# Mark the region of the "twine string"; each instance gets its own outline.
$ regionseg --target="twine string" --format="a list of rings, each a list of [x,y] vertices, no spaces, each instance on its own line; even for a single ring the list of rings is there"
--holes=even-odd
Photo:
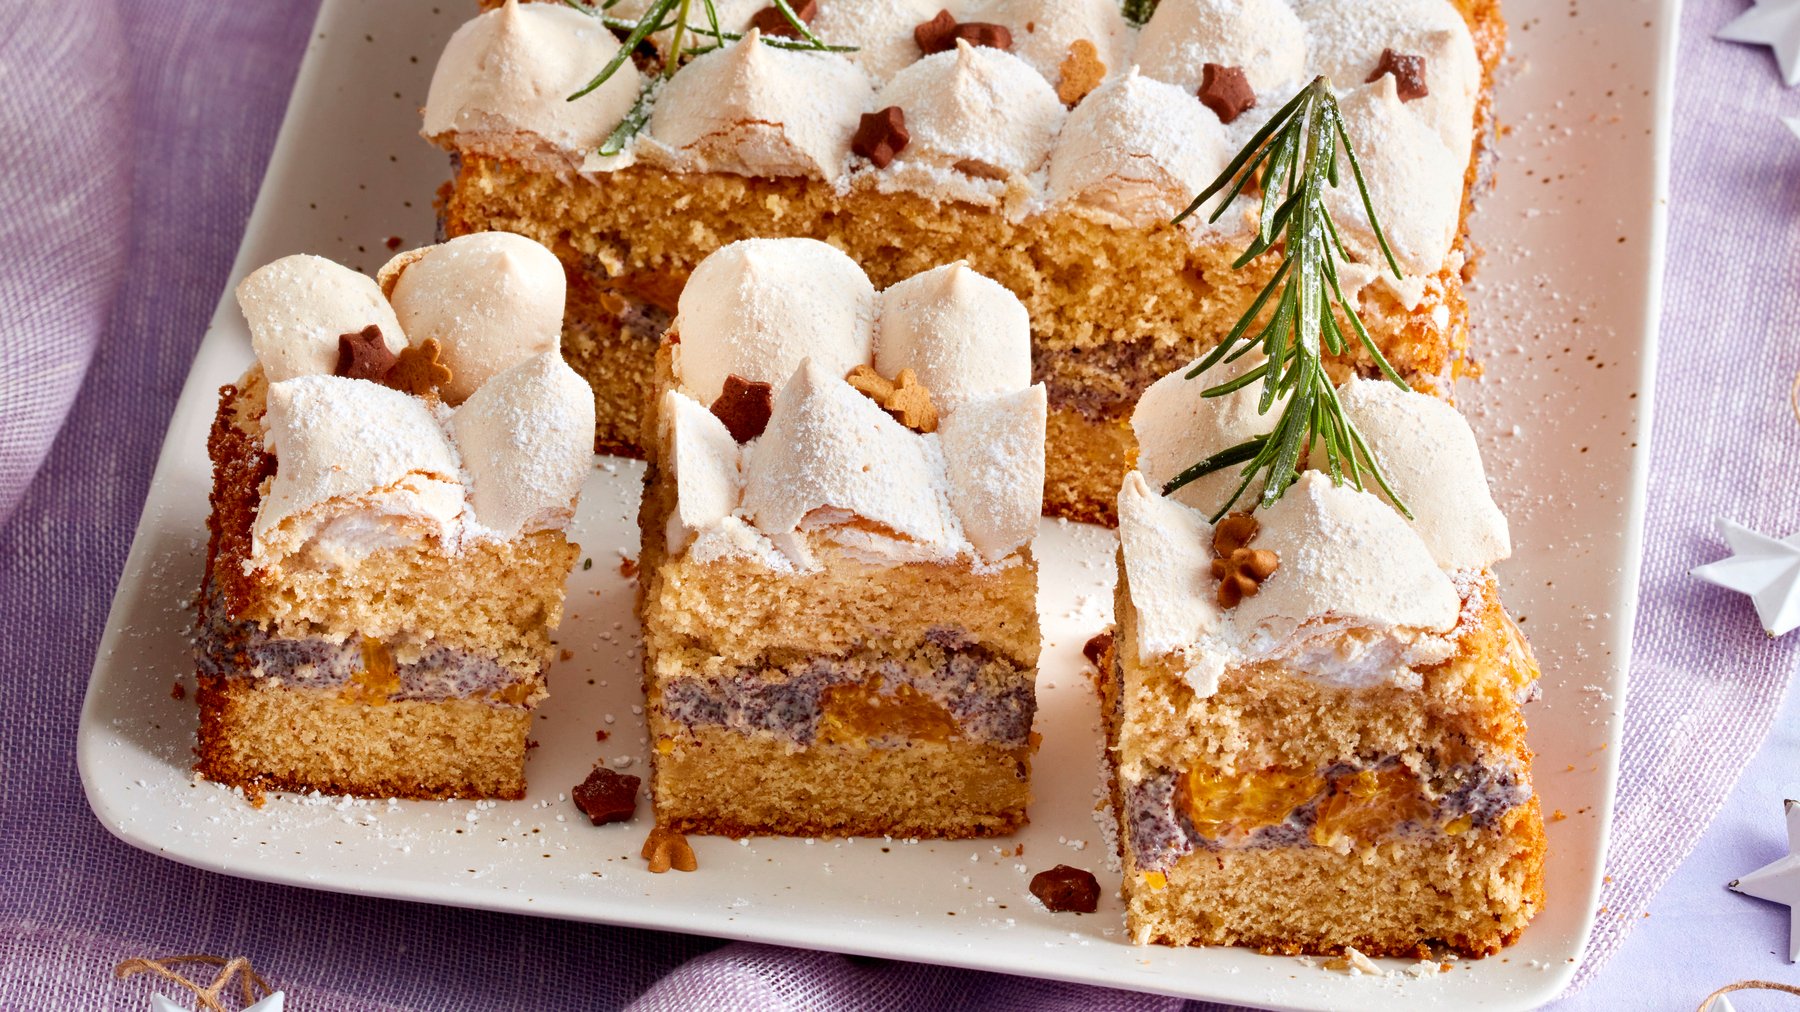
[[[255,973],[248,959],[240,956],[229,959],[205,954],[186,954],[155,959],[142,957],[125,960],[114,969],[118,979],[127,979],[140,973],[149,972],[191,991],[199,1001],[199,1012],[229,1012],[222,999],[226,989],[235,979],[239,985],[244,1005],[252,1004],[261,997],[273,993],[273,988],[260,976]],[[212,982],[204,986],[178,972],[173,966],[185,963],[193,963],[221,967]]]
[[[1699,1006],[1697,1012],[1711,1012],[1720,997],[1730,992],[1757,989],[1777,991],[1800,996],[1800,987],[1777,982],[1758,980],[1743,980],[1719,988],[1706,997]]]

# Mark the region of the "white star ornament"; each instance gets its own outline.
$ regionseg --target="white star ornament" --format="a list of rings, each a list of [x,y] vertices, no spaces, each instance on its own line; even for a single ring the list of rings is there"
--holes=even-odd
[[[1769,45],[1773,50],[1783,78],[1788,88],[1800,84],[1800,0],[1756,0],[1753,6],[1719,30],[1716,37],[1723,40],[1743,43]]]
[[[281,991],[275,991],[243,1009],[242,1012],[283,1012],[285,994]],[[190,1012],[186,1008],[163,996],[152,994],[151,999],[151,1012]]]
[[[1709,583],[1750,595],[1762,624],[1770,636],[1780,636],[1800,627],[1800,533],[1781,539],[1771,538],[1728,520],[1719,520],[1719,527],[1733,554],[1722,560],[1694,568],[1689,574]]]
[[[1790,799],[1784,803],[1790,854],[1729,883],[1728,888],[1745,895],[1790,906],[1790,963],[1800,957],[1800,802]]]

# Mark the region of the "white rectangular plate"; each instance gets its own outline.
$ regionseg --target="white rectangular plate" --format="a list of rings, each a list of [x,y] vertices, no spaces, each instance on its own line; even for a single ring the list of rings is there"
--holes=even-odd
[[[1514,56],[1501,89],[1498,189],[1483,196],[1476,231],[1488,249],[1475,292],[1476,341],[1489,373],[1462,393],[1487,449],[1492,483],[1513,521],[1518,556],[1503,568],[1507,600],[1530,634],[1544,668],[1544,699],[1528,710],[1544,812],[1568,815],[1550,824],[1549,907],[1507,953],[1429,977],[1355,977],[1244,950],[1139,948],[1125,942],[1116,863],[1094,806],[1102,788],[1097,708],[1078,650],[1110,621],[1113,534],[1100,528],[1046,521],[1041,528],[1043,653],[1032,825],[1003,842],[695,838],[699,872],[651,876],[636,855],[650,820],[592,828],[564,797],[596,760],[629,757],[631,771],[645,772],[638,640],[620,557],[635,554],[639,466],[602,458],[587,485],[575,533],[592,565],[575,571],[550,699],[537,718],[528,800],[506,803],[392,803],[272,795],[264,808],[191,775],[194,705],[171,697],[175,682],[191,685],[190,604],[202,573],[209,468],[204,445],[218,390],[250,363],[247,333],[227,287],[180,398],[97,657],[79,731],[79,766],[96,817],[131,845],[221,873],[328,890],[738,938],[1286,1008],[1375,1008],[1405,1002],[1456,1009],[1530,1007],[1555,995],[1571,977],[1593,920],[1612,793],[1635,592],[1660,249],[1674,1],[1621,4],[1512,0]],[[475,5],[469,0],[326,0],[231,279],[289,252],[315,252],[373,273],[394,245],[423,246],[433,238],[432,193],[447,174],[444,156],[416,137],[417,113],[442,42]],[[1030,874],[1064,862],[1099,874],[1108,894],[1097,915],[1048,914],[1026,892]]]

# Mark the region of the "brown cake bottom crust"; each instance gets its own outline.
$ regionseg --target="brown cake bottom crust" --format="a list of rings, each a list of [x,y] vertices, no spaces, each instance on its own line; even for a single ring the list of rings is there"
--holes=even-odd
[[[658,822],[681,832],[743,837],[762,834],[814,837],[869,836],[952,839],[1007,835],[1028,823],[1030,747],[1010,748],[967,742],[911,742],[899,745],[819,744],[800,750],[772,737],[707,728],[660,741],[653,759],[655,770],[653,794]]]
[[[274,790],[406,799],[490,798],[517,800],[525,795],[524,761],[531,711],[477,700],[357,702],[335,689],[299,689],[247,679],[202,676],[197,680],[200,721],[197,772],[207,779],[253,793]]]

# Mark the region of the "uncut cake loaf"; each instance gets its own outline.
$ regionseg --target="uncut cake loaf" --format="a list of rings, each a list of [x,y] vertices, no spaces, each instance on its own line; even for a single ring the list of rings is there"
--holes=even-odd
[[[1208,523],[1239,475],[1221,471],[1163,496],[1164,483],[1193,461],[1269,429],[1275,416],[1257,413],[1254,388],[1204,399],[1205,384],[1176,373],[1151,386],[1133,416],[1142,456],[1118,494],[1121,544],[1114,639],[1097,645],[1131,938],[1140,943],[1243,945],[1271,952],[1425,956],[1435,950],[1485,956],[1514,941],[1543,903],[1544,833],[1520,705],[1536,691],[1537,667],[1521,634],[1502,607],[1491,566],[1509,554],[1508,524],[1489,494],[1473,434],[1453,407],[1386,382],[1352,378],[1338,388],[1339,400],[1415,519],[1408,521],[1384,498],[1309,470],[1273,504]]]
[[[213,465],[209,543],[197,639],[200,722],[197,771],[210,780],[254,791],[273,789],[402,798],[521,797],[531,709],[544,698],[566,578],[579,550],[565,535],[591,456],[592,397],[558,352],[565,277],[555,258],[531,239],[493,232],[399,255],[374,279],[320,257],[291,255],[253,272],[236,289],[258,360],[237,383],[224,387],[208,446]]]
[[[1007,833],[1026,822],[1038,652],[1037,567],[1030,550],[1042,492],[1046,390],[1031,383],[1027,313],[1005,288],[956,262],[876,290],[857,263],[829,245],[805,238],[732,243],[700,262],[686,287],[657,364],[658,405],[641,515],[640,598],[656,818],[660,826],[699,833],[964,837]]]
[[[1317,74],[1331,79],[1357,144],[1369,191],[1406,279],[1380,276],[1370,227],[1352,192],[1333,195],[1352,260],[1342,278],[1382,352],[1413,385],[1447,394],[1466,347],[1463,219],[1504,29],[1494,0],[1164,0],[1141,28],[1128,22],[1115,0],[825,0],[799,5],[819,39],[854,52],[805,50],[780,13],[755,0],[717,0],[724,44],[688,33],[702,52],[665,79],[659,74],[670,33],[653,34],[603,85],[569,102],[619,50],[619,38],[589,9],[505,0],[461,27],[441,54],[424,113],[424,135],[454,153],[455,175],[441,195],[442,224],[449,235],[498,228],[533,236],[554,250],[568,269],[571,300],[563,351],[596,392],[597,448],[639,455],[656,342],[696,264],[723,244],[753,236],[811,236],[843,249],[881,286],[958,259],[1014,292],[1032,318],[1031,372],[1050,397],[1045,510],[1064,517],[1112,522],[1115,492],[1132,456],[1131,408],[1150,382],[1219,341],[1274,270],[1274,257],[1231,268],[1251,228],[1249,195],[1219,220],[1170,223],[1280,105]],[[645,5],[626,0],[606,12],[626,24]],[[1346,364],[1373,375],[1371,356],[1355,346]]]

